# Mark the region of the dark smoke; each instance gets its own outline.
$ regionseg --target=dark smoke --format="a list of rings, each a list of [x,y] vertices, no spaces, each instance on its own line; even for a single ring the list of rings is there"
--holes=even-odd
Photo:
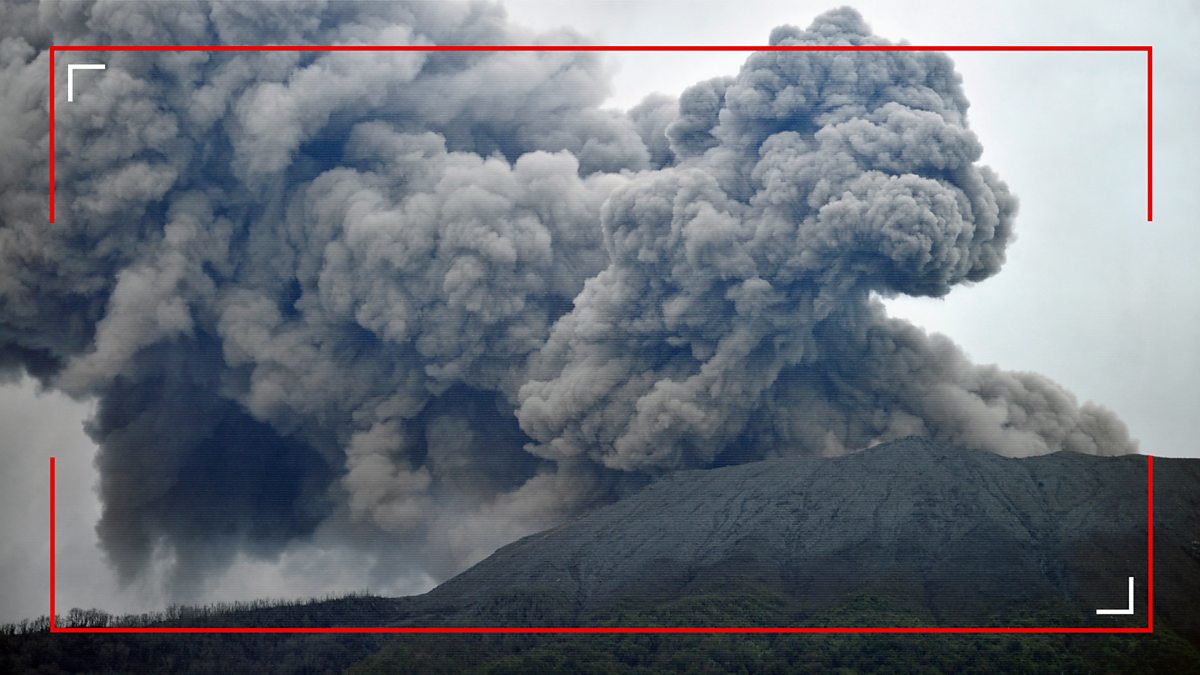
[[[533,35],[507,25],[502,10],[482,3],[47,3],[9,7],[0,53],[0,367],[100,403],[88,430],[100,445],[101,543],[124,580],[134,579],[158,559],[170,560],[179,588],[229,564],[237,553],[266,557],[319,531],[381,556],[379,575],[424,572],[441,579],[502,545],[674,469],[743,462],[770,455],[847,452],[910,433],[1014,456],[1071,450],[1112,455],[1136,450],[1120,420],[1040,376],[975,366],[948,340],[886,316],[877,295],[939,296],[997,273],[1011,238],[1016,199],[980,159],[981,145],[966,125],[967,103],[949,57],[933,53],[756,53],[736,76],[697,83],[677,100],[655,95],[627,113],[601,109],[608,87],[603,61],[579,53],[60,54],[59,64],[104,60],[74,104],[57,91],[57,223],[47,225],[46,47],[51,43],[330,44],[570,43],[574,34]],[[880,44],[854,10],[824,13],[806,30],[778,28],[771,44]]]

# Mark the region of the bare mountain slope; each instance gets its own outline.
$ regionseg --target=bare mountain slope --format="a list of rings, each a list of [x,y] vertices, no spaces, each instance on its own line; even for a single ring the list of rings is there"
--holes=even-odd
[[[890,606],[935,624],[964,625],[1004,622],[1005,618],[1047,605],[1076,625],[1115,625],[1121,618],[1096,616],[1094,609],[1125,607],[1128,576],[1135,577],[1135,618],[1122,625],[1145,625],[1147,557],[1147,457],[1105,458],[1066,453],[1014,460],[985,452],[943,448],[921,438],[906,438],[841,458],[783,458],[718,469],[676,473],[621,501],[559,527],[516,542],[404,608],[402,623],[580,624],[612,616],[613,607],[639,606],[713,594],[731,602],[768,598],[793,622],[801,622],[862,596],[886,599]],[[1196,605],[1200,605],[1200,561],[1194,541],[1200,538],[1200,461],[1160,459],[1156,461],[1157,613],[1196,637]]]

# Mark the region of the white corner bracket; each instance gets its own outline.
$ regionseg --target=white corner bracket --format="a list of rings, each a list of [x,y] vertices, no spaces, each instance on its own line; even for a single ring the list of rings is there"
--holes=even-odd
[[[1097,609],[1095,614],[1102,615],[1130,615],[1134,614],[1134,577],[1128,577],[1128,607],[1125,609]]]
[[[73,102],[73,77],[75,69],[90,70],[105,70],[106,64],[69,64],[68,67],[67,92],[68,92],[67,102]]]

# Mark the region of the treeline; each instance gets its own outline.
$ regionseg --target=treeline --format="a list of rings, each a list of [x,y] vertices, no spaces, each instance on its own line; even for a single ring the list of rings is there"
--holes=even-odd
[[[187,605],[172,605],[162,610],[133,614],[116,615],[99,609],[73,608],[64,615],[58,614],[55,618],[55,628],[129,628],[163,626],[214,625],[224,618],[234,623],[243,615],[250,613],[289,614],[288,610],[304,610],[306,614],[315,608],[328,607],[339,603],[380,600],[364,590],[342,594],[329,594],[321,598],[299,599],[276,599],[268,598],[246,601],[218,602],[195,606]],[[0,625],[0,635],[11,636],[50,632],[50,620],[48,614],[34,618]]]
[[[994,673],[1165,673],[1184,675],[1200,674],[1200,663],[1194,648],[1171,634],[1122,636],[1094,635],[679,635],[598,635],[578,636],[494,636],[471,638],[456,636],[401,636],[345,671],[350,675],[434,674],[521,675],[529,673],[655,674],[660,673],[757,673],[786,675],[792,673],[945,673],[988,675]]]
[[[48,617],[6,626],[9,635],[0,635],[0,673],[208,673],[212,672],[379,673],[477,673],[491,675],[526,673],[921,672],[986,673],[998,672],[1031,673],[1151,672],[1200,674],[1200,650],[1164,625],[1150,635],[751,635],[524,635],[230,634],[48,634]],[[62,626],[199,625],[207,621],[219,626],[390,625],[396,618],[394,600],[356,594],[307,603],[266,600],[170,608],[162,612],[112,618],[102,612],[74,611],[59,619]],[[752,625],[781,618],[779,605],[772,596],[734,597],[714,594],[679,601],[610,608],[606,616],[585,616],[592,625],[628,626],[685,625]],[[883,598],[863,597],[805,620],[805,625],[928,625],[928,618],[908,612]],[[1067,625],[1074,616],[1060,615],[1052,608],[1025,608],[1004,617],[1013,626]]]
[[[1174,675],[1200,675],[1200,648],[1162,625],[1149,635],[997,634],[851,635],[847,634],[675,635],[670,634],[520,635],[487,636],[471,635],[397,636],[375,652],[346,670],[350,675],[433,674],[523,675],[527,673],[655,674],[662,673],[954,673],[984,675],[994,673],[1170,673]],[[593,625],[628,626],[711,626],[716,616],[723,625],[764,625],[764,617],[779,617],[779,605],[769,596],[741,598],[715,594],[653,605],[623,607]],[[884,598],[863,596],[794,624],[779,622],[773,625],[931,627],[930,618],[897,606]],[[1069,625],[1077,617],[1049,605],[1008,611],[996,625],[1021,626]]]

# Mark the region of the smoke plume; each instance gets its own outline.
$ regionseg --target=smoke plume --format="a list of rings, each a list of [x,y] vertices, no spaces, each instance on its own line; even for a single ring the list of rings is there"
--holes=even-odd
[[[627,113],[603,109],[609,71],[594,53],[392,53],[59,53],[60,81],[68,63],[102,61],[71,105],[57,89],[57,223],[46,223],[48,44],[564,44],[582,41],[574,33],[530,34],[507,24],[502,9],[485,4],[171,2],[160,4],[94,1],[10,5],[0,23],[0,371],[29,371],[45,385],[100,403],[87,429],[100,446],[101,542],[118,573],[129,581],[166,559],[180,588],[226,567],[239,554],[269,558],[293,542],[319,537],[377,556],[380,575],[423,574],[442,579],[504,544],[676,469],[717,466],[785,454],[838,454],[910,434],[1008,455],[1136,450],[1120,420],[1040,376],[972,365],[951,341],[887,316],[879,296],[939,296],[1000,271],[1017,202],[994,172],[977,164],[982,146],[967,126],[967,102],[949,57],[927,52],[761,52],[750,55],[738,74],[694,84],[678,100],[655,94]],[[769,36],[772,45],[885,45],[851,9],[821,14],[807,30],[781,26]]]

